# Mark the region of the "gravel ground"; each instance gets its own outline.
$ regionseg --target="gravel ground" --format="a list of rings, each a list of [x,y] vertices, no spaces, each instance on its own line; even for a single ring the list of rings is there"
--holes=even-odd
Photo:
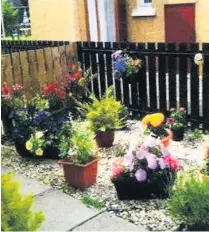
[[[178,224],[174,223],[168,214],[166,207],[166,200],[157,199],[136,201],[119,201],[117,198],[116,192],[114,187],[110,180],[112,172],[112,164],[115,158],[115,151],[119,149],[119,144],[123,144],[125,146],[134,146],[136,143],[144,138],[143,131],[140,122],[136,121],[129,121],[129,130],[125,130],[117,131],[116,133],[114,146],[111,148],[101,150],[100,154],[101,158],[99,163],[97,183],[90,187],[85,191],[83,192],[68,185],[64,181],[62,168],[56,160],[47,160],[23,158],[17,154],[14,148],[2,146],[2,164],[13,168],[14,170],[27,176],[38,180],[55,188],[60,189],[76,198],[81,199],[83,195],[87,194],[91,197],[103,201],[105,209],[120,217],[127,219],[133,223],[141,225],[150,230],[175,230],[178,226]],[[202,140],[196,143],[189,143],[185,140],[181,142],[172,142],[171,146],[172,154],[178,158],[182,167],[191,167],[200,168],[202,164],[204,155],[205,154],[204,135]]]

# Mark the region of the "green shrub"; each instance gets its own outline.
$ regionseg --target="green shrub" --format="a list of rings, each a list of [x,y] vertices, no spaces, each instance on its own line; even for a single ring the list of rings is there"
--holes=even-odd
[[[93,152],[94,146],[94,133],[90,130],[89,126],[89,122],[86,121],[82,122],[76,121],[72,121],[71,136],[68,140],[65,136],[62,140],[61,138],[60,147],[61,154],[60,156],[65,159],[68,159],[70,162],[78,164],[85,164],[93,160],[95,157],[94,150]]]
[[[94,132],[101,131],[105,132],[113,130],[118,129],[124,126],[127,116],[127,112],[123,105],[118,101],[115,100],[113,96],[113,88],[111,85],[106,91],[104,95],[101,100],[99,100],[93,95],[91,95],[92,103],[93,104],[83,104],[80,109],[80,112],[85,115],[86,119],[90,122],[91,127]]]
[[[1,225],[1,230],[4,231],[34,231],[38,229],[41,225],[44,220],[44,216],[42,212],[32,212],[31,208],[33,203],[33,199],[31,195],[23,196],[22,197],[19,191],[19,183],[16,181],[12,180],[14,174],[8,173],[3,175],[2,174],[1,189],[2,193],[1,198],[2,196],[1,203],[1,214],[2,218]]]
[[[193,171],[187,173],[183,172],[179,175],[177,179],[177,183],[173,191],[171,198],[168,203],[170,213],[173,218],[179,220],[184,224],[191,227],[196,226],[202,227],[209,226],[209,182],[204,177],[204,176],[197,172]]]

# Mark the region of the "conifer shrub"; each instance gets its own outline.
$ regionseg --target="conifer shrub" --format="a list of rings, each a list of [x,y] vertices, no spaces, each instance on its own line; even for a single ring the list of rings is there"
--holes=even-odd
[[[41,225],[44,220],[44,215],[41,211],[39,212],[33,212],[31,209],[33,203],[33,199],[32,195],[28,195],[22,196],[19,190],[19,182],[14,180],[13,179],[14,173],[7,173],[2,175],[1,180],[1,189],[2,193],[1,198],[1,215],[2,219],[1,224],[1,231],[36,231]]]

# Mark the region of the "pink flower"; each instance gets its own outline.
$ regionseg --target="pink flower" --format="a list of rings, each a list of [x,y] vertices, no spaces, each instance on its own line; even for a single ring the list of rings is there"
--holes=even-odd
[[[114,161],[113,166],[113,177],[118,177],[124,170],[123,162],[123,158],[121,157],[119,158],[118,158]]]
[[[146,158],[148,162],[148,168],[152,169],[152,170],[156,169],[158,165],[157,160],[157,159],[156,155],[149,153],[146,155]]]
[[[150,136],[146,142],[145,141],[145,145],[149,147],[153,147],[156,146],[158,141],[157,140],[157,139],[151,136]]]
[[[142,182],[146,181],[147,177],[147,175],[146,171],[142,169],[138,169],[135,174],[136,179],[140,182]]]
[[[121,50],[120,50],[116,51],[116,52],[112,54],[112,57],[116,59],[116,58],[120,56],[123,51]]]
[[[145,149],[141,148],[139,148],[136,152],[136,158],[139,159],[143,159],[147,153],[147,151]]]
[[[160,167],[162,170],[166,168],[167,166],[163,158],[159,158],[158,162]]]
[[[176,171],[180,168],[180,166],[177,160],[173,157],[169,155],[167,155],[163,157],[164,160],[167,166],[173,170]]]

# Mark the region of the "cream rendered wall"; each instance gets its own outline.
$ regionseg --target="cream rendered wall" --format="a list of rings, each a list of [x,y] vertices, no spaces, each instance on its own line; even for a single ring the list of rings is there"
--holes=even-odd
[[[209,0],[153,0],[153,6],[156,10],[156,16],[152,17],[135,17],[131,16],[133,9],[137,8],[137,0],[130,0],[132,1],[127,0],[128,18],[128,37],[129,41],[146,42],[165,42],[165,34],[164,11],[164,5],[167,4],[195,3],[196,10],[195,15],[196,13],[195,25],[196,23],[196,42],[209,42]]]
[[[82,40],[86,40],[87,38],[86,18],[86,14],[84,6],[84,0],[29,0],[29,4],[31,20],[31,25],[32,35],[33,39],[38,40],[64,40],[71,41]]]

